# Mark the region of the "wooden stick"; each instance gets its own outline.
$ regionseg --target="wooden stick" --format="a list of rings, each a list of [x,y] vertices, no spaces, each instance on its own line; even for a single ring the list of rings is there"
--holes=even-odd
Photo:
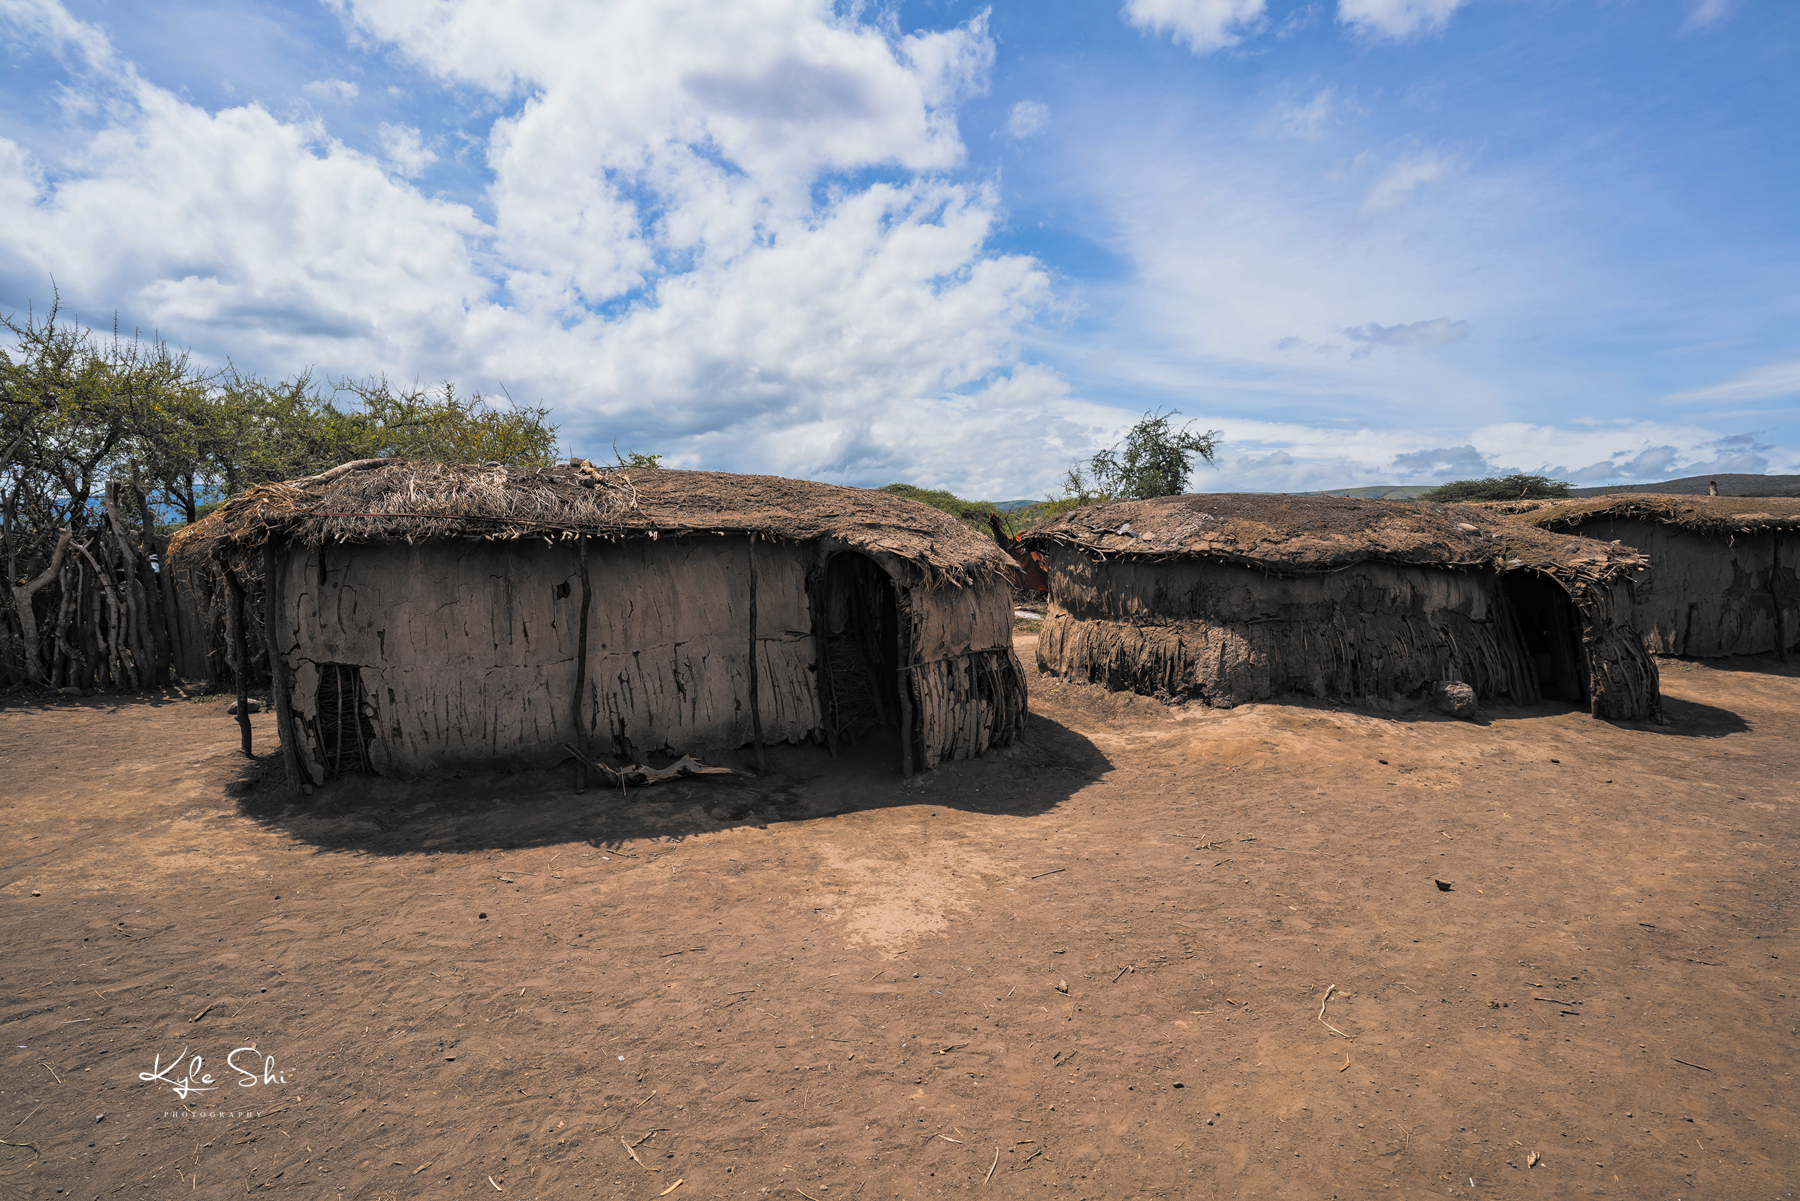
[[[190,1023],[196,1023],[202,1019],[210,1010],[216,1006],[217,1002],[210,1003],[190,1019]]]
[[[748,681],[750,697],[750,709],[758,775],[766,775],[763,733],[760,717],[757,622],[757,575],[754,554],[754,535],[747,545],[749,592],[748,618],[749,650]]]
[[[1683,1065],[1710,1072],[1714,1069],[1676,1058],[1674,1061]]]
[[[582,794],[586,787],[585,730],[583,726],[583,696],[586,686],[588,629],[591,599],[591,586],[587,563],[587,541],[584,537],[579,543],[579,571],[581,586],[581,599],[578,622],[576,661],[576,673],[573,708],[574,744],[582,751],[577,757],[575,793]]]
[[[631,1159],[646,1170],[654,1172],[659,1170],[650,1167],[639,1158],[634,1148],[621,1137],[620,1141],[622,1145],[627,1151]]]
[[[221,562],[230,602],[229,614],[232,627],[233,650],[236,657],[237,719],[240,729],[242,754],[248,758],[253,758],[251,725],[248,710],[248,674],[249,654],[246,632],[247,618],[245,591],[235,572]]]
[[[1354,1041],[1351,1037],[1335,1027],[1325,1020],[1324,1015],[1332,992],[1336,990],[1336,984],[1329,986],[1323,999],[1317,1020],[1324,1024],[1328,1029],[1349,1041]]]
[[[659,1193],[659,1197],[667,1196],[681,1186],[684,1182],[684,1178],[678,1178],[673,1184]]]
[[[271,673],[271,684],[286,777],[291,791],[300,795],[305,784],[293,724],[291,687],[280,645],[279,629],[282,621],[279,576],[281,558],[276,542],[272,540],[265,547],[264,559],[265,579],[265,622]]]
[[[989,1183],[996,1167],[1000,1148],[996,1146],[993,1162],[991,1163],[989,1171],[984,1179],[983,1184]]]
[[[1034,880],[1066,871],[1066,868],[1060,868],[1029,877],[1028,880]]]
[[[886,586],[895,589],[897,656],[896,684],[900,714],[900,729],[902,760],[902,778],[910,778],[914,773],[915,765],[913,740],[914,730],[914,712],[910,694],[912,686],[911,667],[908,640],[906,634],[906,615],[901,606],[897,589],[891,581]]]

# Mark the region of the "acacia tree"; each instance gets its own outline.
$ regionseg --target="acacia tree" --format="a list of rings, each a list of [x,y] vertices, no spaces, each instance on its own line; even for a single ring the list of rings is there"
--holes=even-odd
[[[436,389],[395,387],[384,377],[316,386],[308,373],[274,384],[235,370],[205,371],[159,339],[99,335],[65,318],[57,301],[44,314],[0,315],[14,345],[0,349],[0,562],[8,585],[0,594],[0,685],[23,682],[54,687],[144,689],[169,682],[180,653],[182,619],[170,573],[161,569],[170,528],[200,518],[214,503],[253,484],[313,474],[347,460],[382,457],[545,466],[555,458],[557,431],[544,407],[498,404],[445,383]]]
[[[1064,498],[1082,503],[1100,500],[1137,499],[1183,494],[1196,457],[1212,465],[1219,445],[1220,431],[1191,432],[1192,421],[1176,429],[1174,421],[1179,411],[1148,412],[1121,441],[1070,467],[1064,476]]]
[[[1496,501],[1566,497],[1570,494],[1570,484],[1541,475],[1515,473],[1505,476],[1455,481],[1441,485],[1421,495],[1420,500],[1436,502]]]

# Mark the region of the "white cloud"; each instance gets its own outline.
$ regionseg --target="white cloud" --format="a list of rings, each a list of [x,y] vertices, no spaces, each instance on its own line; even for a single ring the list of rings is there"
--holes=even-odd
[[[349,81],[334,78],[308,82],[302,86],[301,91],[314,100],[329,103],[345,103],[356,98],[360,91],[358,85]]]
[[[1177,44],[1184,44],[1196,54],[1206,54],[1238,43],[1244,33],[1251,32],[1261,23],[1266,0],[1126,0],[1122,15],[1131,26],[1157,34],[1168,32]]]
[[[1800,359],[1769,364],[1743,372],[1728,381],[1668,396],[1667,401],[1724,402],[1739,402],[1800,394]]]
[[[1446,27],[1450,16],[1468,0],[1338,0],[1338,21],[1365,36],[1381,39],[1402,40],[1421,35],[1440,32]]]
[[[1318,140],[1334,121],[1337,104],[1331,88],[1325,88],[1316,93],[1312,99],[1303,105],[1288,105],[1280,111],[1279,120],[1283,130],[1287,135],[1305,140]]]
[[[378,129],[379,141],[390,164],[397,173],[407,177],[416,177],[438,158],[437,154],[426,145],[418,128],[400,124],[381,123]]]
[[[1009,113],[1005,131],[1013,138],[1024,138],[1042,131],[1047,125],[1049,118],[1049,108],[1041,103],[1030,101],[1020,101],[1013,106]]]
[[[1119,411],[1071,399],[1057,374],[1022,358],[1020,332],[1053,303],[1048,278],[1032,259],[987,251],[999,201],[992,187],[958,187],[943,178],[962,158],[955,106],[985,88],[994,48],[983,21],[908,36],[784,0],[710,5],[642,1],[597,8],[373,0],[347,10],[360,32],[450,84],[490,90],[509,114],[482,131],[490,216],[423,195],[403,177],[428,165],[432,151],[414,127],[381,127],[382,161],[337,142],[319,116],[285,119],[254,105],[209,112],[141,79],[125,62],[104,73],[90,68],[109,49],[103,34],[40,4],[38,33],[90,61],[70,82],[104,114],[96,130],[73,127],[55,163],[0,139],[0,276],[37,290],[54,277],[68,302],[157,330],[216,362],[228,355],[275,375],[315,365],[320,372],[445,378],[551,405],[578,450],[621,444],[669,453],[675,462],[876,483],[895,477],[953,486],[1054,472],[1097,438],[1115,436]],[[870,166],[887,182],[852,182]]]
[[[1395,161],[1380,175],[1365,195],[1362,206],[1364,212],[1377,212],[1397,207],[1411,200],[1421,188],[1444,178],[1456,169],[1456,161],[1431,152]]]
[[[1728,15],[1732,6],[1732,0],[1694,0],[1688,16],[1683,23],[1682,30],[1686,32],[1716,24]]]
[[[1400,348],[1433,347],[1466,340],[1470,328],[1468,321],[1452,321],[1447,318],[1438,318],[1401,325],[1385,326],[1373,323],[1344,329],[1343,334],[1353,342],[1362,343],[1352,354],[1351,358],[1366,358],[1376,346]]]

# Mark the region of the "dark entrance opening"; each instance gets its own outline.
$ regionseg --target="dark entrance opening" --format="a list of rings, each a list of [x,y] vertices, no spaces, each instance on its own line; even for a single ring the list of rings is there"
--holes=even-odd
[[[319,686],[315,697],[318,743],[327,778],[371,773],[369,750],[374,740],[373,713],[356,664],[319,663]]]
[[[816,609],[822,661],[820,665],[821,697],[828,741],[835,753],[838,746],[875,742],[897,748],[902,715],[899,691],[899,620],[894,584],[886,571],[866,555],[846,551],[829,559]]]
[[[1552,579],[1536,571],[1513,571],[1502,576],[1502,585],[1538,678],[1540,690],[1545,697],[1580,705],[1588,702],[1585,663],[1579,615],[1568,593]]]

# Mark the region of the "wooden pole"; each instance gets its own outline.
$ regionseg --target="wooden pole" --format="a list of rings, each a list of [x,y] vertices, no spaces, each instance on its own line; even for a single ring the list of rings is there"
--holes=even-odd
[[[579,794],[585,791],[587,746],[583,721],[583,697],[586,687],[588,627],[591,601],[591,587],[587,561],[587,542],[585,538],[579,541],[579,568],[581,595],[577,640],[575,685],[573,703],[574,744],[579,754],[577,758],[575,792]]]
[[[908,778],[914,774],[913,736],[914,710],[911,701],[911,669],[906,619],[897,585],[891,582],[887,586],[894,590],[896,620],[897,664],[896,676],[900,716],[901,760],[902,778]]]
[[[228,611],[236,663],[235,672],[237,687],[237,720],[240,727],[242,754],[253,759],[252,730],[248,709],[248,688],[249,654],[246,630],[245,590],[233,571],[227,566],[221,564],[230,598],[231,607]]]
[[[760,717],[757,621],[757,576],[754,558],[754,537],[752,536],[747,549],[749,568],[749,658],[748,677],[752,723],[758,776],[766,774],[766,769],[763,732]]]
[[[265,581],[265,630],[271,673],[271,687],[284,766],[290,790],[303,794],[311,789],[303,777],[293,730],[291,686],[279,642],[279,631],[282,620],[280,608],[280,557],[276,543],[271,540],[265,547],[264,559]]]
[[[1774,622],[1777,654],[1780,661],[1786,663],[1789,657],[1781,595],[1777,586],[1781,563],[1781,545],[1778,531],[1771,531],[1772,543],[1772,554],[1768,588],[1774,611]]]

